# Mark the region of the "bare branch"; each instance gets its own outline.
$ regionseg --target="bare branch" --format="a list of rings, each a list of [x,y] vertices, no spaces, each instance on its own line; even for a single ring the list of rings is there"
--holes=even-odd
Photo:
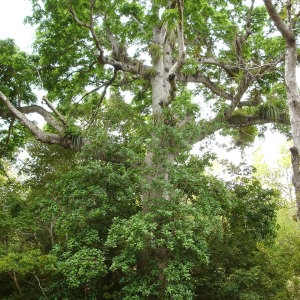
[[[219,61],[212,57],[205,57],[198,59],[198,61],[201,64],[209,64],[217,66],[221,68],[231,77],[236,76],[236,75],[238,72],[239,68],[236,66],[231,66],[221,61]]]
[[[229,107],[225,113],[227,117],[230,117],[235,108],[238,107],[243,96],[251,85],[257,80],[259,79],[272,69],[274,68],[274,64],[267,64],[263,66],[262,66],[257,69],[254,69],[252,73],[251,71],[246,68],[245,68],[243,77],[242,77],[236,90],[238,90],[237,91]]]
[[[286,114],[284,113],[280,113],[277,118],[275,122],[273,118],[268,118],[268,116],[262,115],[258,113],[257,114],[241,115],[233,115],[229,117],[226,121],[227,121],[229,127],[245,127],[253,125],[261,125],[265,124],[272,123],[282,124],[289,125],[289,120]]]
[[[75,21],[78,25],[89,29],[95,43],[96,47],[99,52],[97,59],[100,64],[106,64],[110,65],[119,70],[122,70],[133,74],[137,74],[143,76],[147,73],[147,70],[151,68],[145,66],[142,62],[136,59],[126,59],[126,61],[120,60],[119,61],[119,57],[111,58],[107,56],[104,56],[104,51],[101,45],[101,43],[95,31],[94,25],[93,14],[93,10],[95,2],[94,0],[90,0],[90,5],[89,24],[82,21],[78,18],[72,6],[69,9]],[[120,49],[118,41],[115,39],[114,43],[115,49]],[[107,36],[110,38],[113,36]],[[125,51],[126,54],[126,48]]]
[[[266,117],[268,116],[263,116],[259,113],[255,114],[243,115],[233,115],[227,118],[222,114],[217,115],[216,117],[210,120],[206,121],[202,121],[199,127],[200,129],[197,134],[195,134],[189,144],[194,144],[217,132],[219,130],[225,127],[234,128],[244,127],[256,125],[262,125],[271,123],[275,123],[280,124],[289,125],[289,119],[285,113],[281,113],[276,120]]]
[[[100,57],[102,58],[103,56],[103,52],[104,52],[101,46],[101,44],[97,36],[94,28],[93,19],[93,4],[91,0],[90,11],[90,23],[88,24],[81,21],[77,16],[72,6],[70,6],[70,9],[69,9],[76,23],[81,26],[89,29],[91,33],[97,49],[100,53]]]
[[[48,97],[44,96],[42,98],[50,109],[56,114],[61,122],[65,125],[67,124],[67,121],[66,120],[60,113],[52,104],[47,98]]]
[[[199,72],[198,72],[194,75],[183,75],[181,74],[177,76],[179,80],[184,82],[201,83],[203,84],[212,91],[212,92],[221,97],[228,100],[233,100],[234,98],[234,96],[233,95],[226,92],[215,83],[211,81],[208,77],[204,75]]]
[[[254,6],[254,0],[251,1],[251,6],[249,9],[249,11],[246,20],[245,28],[245,32],[244,34],[241,32],[237,32],[235,37],[233,41],[234,48],[236,56],[239,66],[241,66],[245,65],[245,63],[243,57],[243,47],[248,38],[251,34],[251,18]]]
[[[112,77],[105,85],[105,87],[95,109],[92,116],[90,124],[87,126],[89,127],[93,124],[97,116],[98,112],[99,109],[102,103],[107,92],[107,90],[112,83],[113,83],[117,76],[117,70],[115,69]]]
[[[246,29],[246,30],[245,34],[243,38],[244,42],[245,42],[250,35],[251,33],[251,19],[254,7],[254,4],[255,0],[251,0],[251,6],[249,10],[249,12],[247,18],[246,27],[245,25]]]
[[[183,119],[178,122],[177,122],[176,126],[179,128],[180,128],[189,123],[193,120],[193,117],[190,115],[186,115]]]
[[[106,85],[104,84],[102,85],[97,87],[88,92],[87,92],[81,97],[79,101],[76,102],[79,103],[83,100],[83,99],[91,94],[95,93],[96,92],[100,89]]]
[[[77,15],[74,10],[72,6],[70,6],[69,10],[71,13],[73,17],[77,24],[81,26],[86,28],[91,29],[89,24],[82,22],[77,16]]]
[[[42,292],[44,297],[46,298],[44,299],[49,299],[46,295],[44,290],[42,286],[41,287],[41,283],[38,277],[34,274],[33,274],[38,283],[38,285]]]
[[[72,140],[66,137],[59,134],[47,133],[42,130],[33,122],[28,119],[24,113],[23,113],[19,110],[8,100],[4,94],[0,91],[0,100],[9,110],[20,122],[23,126],[30,130],[37,140],[38,140],[44,143],[52,144],[56,144],[63,145],[61,146],[68,148],[75,149],[77,148],[73,145]],[[51,114],[37,106],[35,106],[35,110],[37,110],[40,112],[45,114],[48,118]],[[55,125],[54,123],[50,123],[51,125]],[[29,109],[29,107],[26,108]],[[60,128],[55,128],[58,129]]]
[[[131,16],[133,19],[138,25],[141,31],[144,35],[147,35],[147,33],[144,28],[140,21],[132,14],[131,15]]]
[[[64,126],[63,128],[59,122],[51,115],[51,113],[46,110],[42,107],[37,105],[31,105],[27,106],[21,107],[16,107],[16,109],[20,112],[24,114],[37,113],[43,117],[50,125],[60,133],[63,134],[64,132]],[[1,111],[0,114],[1,117],[6,118],[4,119],[10,118],[16,116],[10,111]]]
[[[121,62],[112,58],[106,56],[102,58],[98,57],[99,62],[103,64],[107,64],[112,66],[118,70],[122,70],[129,73],[134,74],[141,75],[139,76],[147,77],[147,74],[150,74],[152,70],[150,66],[146,66],[140,61],[135,59],[131,61]]]
[[[95,42],[97,48],[100,53],[100,56],[103,57],[103,54],[104,52],[99,39],[95,31],[94,24],[93,15],[93,11],[95,2],[96,1],[92,0],[90,2],[90,31],[92,35],[93,39]]]

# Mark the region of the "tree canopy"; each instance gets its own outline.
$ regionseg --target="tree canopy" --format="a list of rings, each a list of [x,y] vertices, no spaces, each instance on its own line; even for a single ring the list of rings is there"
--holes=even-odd
[[[256,136],[264,133],[264,125],[270,124],[282,132],[289,133],[289,119],[283,73],[286,47],[284,39],[278,35],[265,7],[255,5],[255,1],[127,0],[110,1],[94,0],[32,0],[33,12],[25,21],[37,27],[33,54],[23,53],[12,40],[0,41],[0,114],[2,125],[0,148],[2,159],[0,226],[4,233],[0,245],[0,289],[5,298],[21,299],[25,296],[34,299],[272,299],[290,293],[285,287],[287,279],[297,283],[297,272],[290,273],[283,268],[285,276],[268,266],[266,256],[270,255],[280,261],[280,254],[273,252],[276,233],[276,216],[280,195],[276,190],[262,185],[249,168],[245,174],[237,173],[229,183],[205,172],[214,158],[212,152],[193,156],[190,151],[196,142],[201,142],[218,132],[232,137],[237,147],[251,144]],[[15,150],[25,146],[30,156],[21,166],[19,181],[10,177],[8,164]],[[42,128],[27,116],[35,112],[45,119],[46,125]],[[37,88],[45,94],[40,100],[36,95]],[[297,4],[294,13],[298,17]]]

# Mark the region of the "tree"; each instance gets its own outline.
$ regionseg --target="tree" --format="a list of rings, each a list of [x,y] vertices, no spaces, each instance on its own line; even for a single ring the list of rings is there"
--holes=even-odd
[[[201,159],[196,159],[188,154],[193,144],[220,130],[236,129],[242,135],[256,134],[251,126],[275,122],[281,124],[287,124],[287,115],[280,101],[263,101],[262,96],[272,93],[272,88],[279,79],[283,47],[281,40],[268,36],[265,27],[268,23],[264,8],[245,5],[239,1],[166,1],[162,0],[144,1],[81,1],[33,0],[33,16],[27,20],[37,26],[36,54],[25,60],[22,68],[29,70],[31,76],[20,77],[18,56],[27,57],[13,45],[9,49],[10,59],[1,56],[4,73],[8,79],[3,81],[0,93],[2,117],[10,122],[16,119],[40,141],[90,153],[89,158],[107,171],[113,164],[113,174],[123,174],[133,169],[139,180],[129,180],[128,186],[138,185],[128,199],[135,200],[140,211],[126,215],[116,215],[113,224],[109,221],[110,229],[104,247],[115,249],[110,270],[121,276],[122,286],[118,295],[128,299],[140,297],[167,299],[193,298],[196,286],[190,279],[195,269],[203,267],[207,262],[208,253],[206,239],[213,225],[209,220],[215,220],[221,227],[219,210],[214,211],[208,203],[211,198],[219,208],[217,188],[205,193],[199,184],[197,168],[203,165]],[[68,176],[63,182],[55,181],[54,186],[63,188],[53,189],[48,196],[62,197],[68,204],[70,193],[76,199],[77,191],[61,192],[69,189]],[[71,253],[65,260],[66,268],[78,263],[81,254],[89,260],[95,258],[102,259],[102,252],[85,251],[79,254]],[[43,98],[49,110],[35,103],[34,97],[29,97],[33,83],[47,90],[48,95]],[[27,113],[35,111],[48,121],[48,126],[43,130],[27,118]],[[19,92],[11,84],[12,77],[19,87],[26,83],[26,89]],[[209,102],[212,106],[211,117],[204,116]],[[192,101],[197,94],[203,98],[198,105]],[[81,220],[75,210],[74,218],[89,223],[89,218]],[[181,281],[178,272],[185,274],[185,280]],[[102,179],[108,189],[110,182]],[[113,194],[112,199],[119,200],[119,196]],[[47,221],[49,225],[53,221],[49,215]],[[85,173],[78,167],[77,174]],[[90,274],[92,282],[95,274]]]
[[[283,202],[282,205],[286,205],[289,207],[294,204],[294,200],[293,189],[291,178],[292,173],[291,167],[290,154],[289,149],[291,145],[290,143],[283,143],[280,148],[280,157],[271,165],[266,162],[265,157],[260,148],[254,153],[253,158],[253,166],[255,169],[255,177],[258,178],[261,183],[268,188],[277,189],[281,194]]]
[[[264,0],[265,5],[269,15],[278,30],[284,39],[286,47],[285,64],[285,80],[287,95],[287,102],[289,109],[290,120],[293,145],[290,149],[291,153],[293,172],[293,183],[295,190],[297,209],[297,218],[300,219],[300,167],[299,154],[300,140],[299,131],[300,109],[300,95],[296,79],[296,70],[298,59],[296,37],[297,30],[299,30],[299,25],[298,23],[300,14],[299,5],[291,1],[286,1],[282,7],[282,14],[279,13],[271,0]]]
[[[257,180],[240,177],[234,182],[226,183],[203,173],[211,157],[202,158],[184,155],[170,169],[173,192],[172,203],[161,200],[147,213],[143,212],[140,194],[144,191],[143,180],[143,170],[132,165],[132,160],[104,161],[99,157],[98,132],[94,142],[76,158],[67,151],[57,146],[32,143],[28,149],[30,156],[24,163],[24,170],[28,176],[22,187],[28,191],[24,204],[19,208],[21,217],[5,222],[12,233],[24,243],[22,232],[26,232],[27,247],[31,245],[30,251],[5,249],[0,255],[3,294],[9,296],[12,289],[6,275],[9,266],[14,268],[23,297],[67,298],[125,299],[140,298],[218,299],[247,296],[271,297],[276,289],[276,284],[269,286],[260,280],[263,276],[269,283],[269,274],[259,268],[255,255],[258,251],[257,243],[265,246],[272,241],[275,229],[275,210],[274,191],[263,189]],[[110,148],[121,148],[135,157],[142,149],[133,147],[134,142],[128,143],[129,147],[101,138],[101,145],[105,144]],[[162,263],[166,263],[164,270],[166,291],[161,290],[159,277]],[[1,199],[4,204],[11,200],[3,193]],[[103,112],[111,126],[112,117]],[[118,111],[118,116],[124,118],[126,114]],[[131,135],[129,139],[137,141],[138,137]],[[162,255],[165,248],[167,253],[167,259]],[[141,269],[141,258],[146,269]],[[13,238],[9,245],[15,245]],[[31,260],[34,253],[37,260]],[[19,224],[15,230],[14,223]],[[39,280],[40,288],[34,274]]]
[[[30,92],[29,82],[39,83],[49,94],[51,100],[59,100],[61,108],[68,116],[71,102],[77,97],[80,103],[96,92],[102,89],[103,93],[94,100],[94,114],[87,116],[88,122],[93,122],[110,86],[121,86],[123,90],[135,90],[140,97],[139,103],[150,101],[155,119],[161,119],[165,111],[169,111],[173,117],[172,106],[180,97],[188,83],[194,83],[202,87],[201,94],[215,102],[215,116],[209,121],[202,120],[195,136],[189,141],[191,145],[225,126],[234,127],[242,127],[276,121],[286,123],[286,115],[277,110],[275,116],[266,112],[259,97],[269,92],[268,84],[277,80],[279,75],[277,71],[281,58],[281,46],[278,39],[267,37],[263,30],[267,23],[264,9],[233,2],[216,3],[212,2],[208,3],[174,1],[169,3],[162,1],[134,3],[124,1],[105,4],[94,1],[69,2],[45,1],[33,1],[34,15],[28,21],[39,24],[36,46],[39,55],[30,62],[23,60],[28,71],[31,67],[31,76],[26,76],[25,80],[14,75],[19,73],[20,63],[17,57],[25,54],[15,49],[6,50],[13,59],[2,61],[3,66],[13,71],[5,76],[27,84],[27,91]],[[8,111],[1,116],[8,118],[14,116],[42,142],[60,144],[66,147],[74,148],[68,129],[72,122],[55,109],[47,97],[43,98],[53,115],[38,105],[20,106],[21,100],[35,102],[34,96],[29,97],[24,94],[26,90],[7,92],[2,87],[1,100]],[[36,112],[42,115],[57,133],[47,133],[40,130],[26,118],[26,113]],[[191,111],[185,115],[174,116],[173,126],[181,127],[194,119]],[[6,80],[2,83],[7,87],[10,83]],[[63,33],[58,30],[62,27],[66,28]],[[86,92],[87,85],[93,88]],[[151,64],[144,63],[151,58]],[[245,95],[249,99],[243,102]],[[56,44],[59,39],[60,45]]]

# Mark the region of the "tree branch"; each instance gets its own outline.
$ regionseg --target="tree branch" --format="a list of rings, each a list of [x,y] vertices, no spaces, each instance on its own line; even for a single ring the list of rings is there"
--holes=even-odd
[[[90,124],[87,126],[89,127],[93,124],[97,116],[99,108],[101,105],[103,101],[107,91],[108,87],[113,83],[117,76],[117,69],[115,69],[112,77],[105,85],[105,87],[103,91],[100,99],[98,103],[97,104],[96,108],[94,110],[91,120]]]
[[[215,94],[225,99],[229,100],[233,100],[234,98],[234,96],[233,95],[226,92],[215,83],[211,81],[208,77],[204,75],[199,72],[198,72],[194,75],[183,75],[181,74],[177,75],[177,78],[181,81],[186,82],[197,83],[201,83],[205,85],[208,88]]]
[[[136,17],[132,14],[129,15],[133,18],[133,19],[138,25],[142,33],[146,36],[147,36],[147,33],[144,28],[140,21],[136,18],[138,17]]]
[[[124,62],[117,57],[113,58],[104,55],[104,50],[101,45],[101,43],[95,31],[93,17],[93,8],[96,1],[92,0],[90,2],[90,6],[89,23],[86,23],[80,20],[72,6],[70,6],[69,10],[73,17],[75,21],[78,25],[89,29],[95,43],[96,47],[99,52],[97,59],[100,64],[106,64],[110,65],[119,70],[123,70],[123,71],[144,76],[151,67],[146,66],[140,61],[136,59],[128,59]],[[113,45],[116,47],[116,43]],[[110,38],[112,36],[107,36]],[[115,40],[117,43],[119,41]]]
[[[63,134],[65,129],[51,114],[51,113],[46,110],[42,107],[37,105],[29,105],[31,106],[17,107],[15,108],[20,112],[24,114],[34,113],[38,113],[40,115],[55,129],[60,133]],[[8,118],[16,116],[15,115],[12,111],[8,110],[10,111],[0,111],[0,116],[4,118]]]
[[[67,124],[67,121],[66,120],[60,113],[52,104],[47,98],[48,97],[44,96],[42,98],[50,109],[55,113],[61,122],[65,125]]]
[[[265,4],[265,6],[271,19],[272,19],[275,25],[282,35],[288,45],[291,45],[295,43],[295,38],[293,32],[294,31],[289,30],[288,26],[286,25],[280,17],[275,8],[272,2],[272,0],[263,0]]]
[[[62,146],[67,148],[76,149],[76,146],[74,146],[71,139],[66,137],[59,134],[47,133],[42,130],[33,122],[28,119],[25,114],[12,105],[12,104],[0,90],[0,100],[9,110],[13,116],[17,118],[23,126],[30,130],[37,140],[44,143],[53,144],[58,144]],[[51,115],[51,114],[42,108],[38,106],[30,106],[22,109],[25,112],[39,112],[40,114],[45,116],[45,119],[52,120],[52,124],[49,122],[52,126],[57,124],[53,123],[53,119],[56,121]],[[63,134],[62,130],[59,132]],[[62,129],[57,127],[56,129]]]
[[[174,79],[177,72],[181,67],[184,64],[186,55],[185,51],[184,36],[184,29],[183,25],[184,19],[183,13],[184,7],[184,0],[177,0],[177,3],[179,15],[179,23],[177,28],[178,34],[178,58],[177,60],[170,69],[168,74],[169,78]]]
[[[205,57],[198,59],[198,61],[201,64],[208,64],[217,66],[221,68],[226,72],[228,76],[233,77],[238,73],[239,69],[237,66],[231,66],[221,61],[217,61],[215,58],[211,57]]]
[[[289,119],[285,113],[279,114],[275,122],[273,118],[270,118],[265,115],[263,116],[259,113],[255,114],[243,115],[232,115],[227,118],[222,114],[217,115],[217,116],[210,120],[199,123],[199,129],[198,134],[195,134],[189,144],[194,144],[200,141],[213,134],[219,130],[226,127],[233,128],[245,127],[249,126],[258,125],[262,125],[272,123],[280,124],[289,125]]]
[[[100,57],[103,57],[103,54],[104,52],[101,46],[101,44],[95,32],[93,21],[93,7],[94,3],[92,3],[92,0],[91,0],[90,7],[90,11],[89,18],[90,16],[89,23],[89,24],[86,23],[80,20],[77,15],[72,6],[70,6],[69,10],[71,13],[76,23],[81,26],[89,29],[91,33],[97,49],[100,53]]]

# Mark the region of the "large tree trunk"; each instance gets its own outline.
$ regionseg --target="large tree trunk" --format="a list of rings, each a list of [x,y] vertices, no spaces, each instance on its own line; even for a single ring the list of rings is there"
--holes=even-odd
[[[297,219],[300,220],[300,168],[299,170],[300,162],[299,156],[300,144],[300,96],[296,78],[297,56],[297,50],[296,39],[294,33],[294,26],[299,15],[293,18],[293,1],[287,0],[285,4],[286,14],[286,23],[282,20],[271,0],[264,0],[267,11],[270,17],[281,34],[285,41],[286,45],[285,70],[285,80],[287,92],[287,102],[289,109],[291,129],[293,143],[293,147],[290,149],[291,153],[293,174],[293,185],[295,189],[295,194],[297,206]]]
[[[293,141],[293,146],[290,150],[292,159],[293,179],[293,185],[295,189],[295,194],[297,206],[297,219],[300,220],[300,172],[299,165],[300,137],[300,96],[297,84],[296,77],[297,56],[296,41],[290,43],[287,47],[286,59],[285,72],[285,77],[287,90],[288,108],[289,106],[291,129]]]
[[[152,97],[152,116],[153,128],[148,146],[145,162],[146,168],[144,181],[148,187],[144,192],[143,197],[143,213],[153,212],[163,201],[171,201],[170,192],[168,189],[170,180],[168,166],[174,162],[174,154],[170,152],[170,141],[167,136],[162,135],[162,131],[167,130],[167,126],[175,126],[175,124],[169,124],[165,113],[168,109],[171,113],[170,103],[175,94],[174,86],[170,81],[169,76],[169,72],[172,67],[172,50],[168,40],[166,26],[153,28],[153,39],[157,50],[159,49],[158,53],[154,54],[152,58],[155,74],[151,79]],[[166,277],[164,271],[168,264],[168,251],[166,247],[162,245],[156,249],[152,249],[146,244],[145,248],[138,259],[138,265],[141,273],[146,273],[151,269],[146,266],[152,259],[156,261],[158,271],[157,280],[160,284],[159,291],[159,299],[164,299],[166,287]],[[157,217],[157,223],[165,222]]]

